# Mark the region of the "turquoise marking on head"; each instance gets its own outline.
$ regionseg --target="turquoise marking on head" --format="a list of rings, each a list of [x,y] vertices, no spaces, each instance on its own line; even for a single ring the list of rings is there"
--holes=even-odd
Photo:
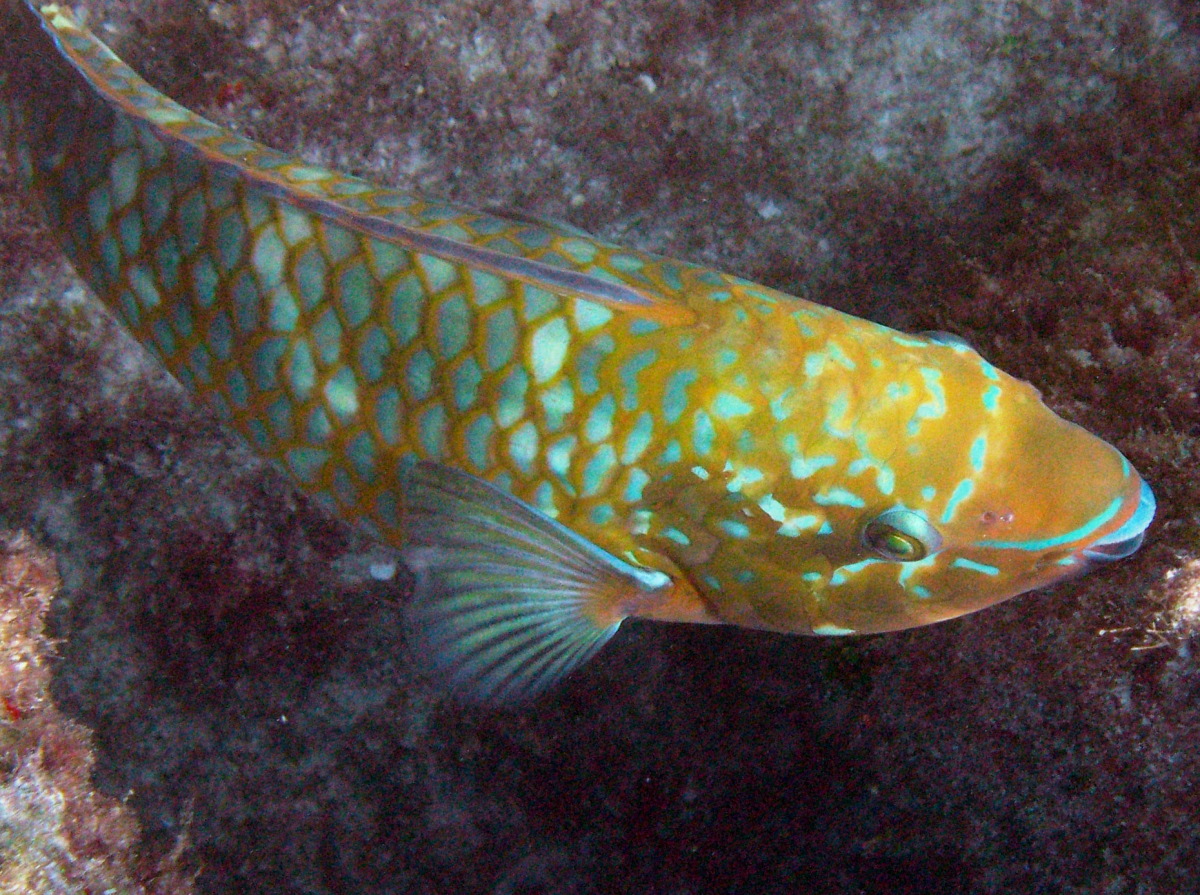
[[[1084,539],[1113,519],[1121,509],[1124,501],[1119,495],[1112,500],[1106,509],[1082,526],[1056,537],[1022,541],[982,540],[976,543],[979,547],[1028,551],[1043,551],[1075,541]]]
[[[782,520],[777,530],[777,534],[786,537],[796,538],[806,531],[817,527],[822,522],[822,518],[813,514],[802,514]]]
[[[863,569],[876,564],[883,562],[883,560],[871,557],[854,563],[847,564],[835,570],[832,574],[829,580],[829,586],[835,586],[843,584],[851,577]]]
[[[997,567],[973,561],[973,560],[960,557],[952,561],[951,567],[964,569],[977,572],[990,576],[998,576],[1000,571]]]
[[[938,368],[922,367],[919,372],[924,382],[929,397],[917,407],[913,418],[907,426],[907,434],[911,436],[917,435],[924,420],[941,418],[946,415],[947,409],[944,389],[941,383],[942,373]]]
[[[718,524],[723,531],[730,536],[739,539],[745,539],[749,537],[750,533],[750,529],[745,523],[735,520],[720,520]]]
[[[796,456],[791,460],[790,471],[793,478],[802,480],[810,477],[818,471],[823,468],[835,465],[837,461],[835,456],[828,455],[819,455],[811,457]]]
[[[713,412],[720,419],[728,419],[748,415],[753,410],[753,406],[738,396],[728,392],[719,392],[716,397],[713,406]]]
[[[979,435],[973,442],[969,454],[969,461],[973,470],[977,473],[982,472],[987,446],[987,439],[986,435]]]
[[[745,485],[754,483],[763,479],[764,475],[762,471],[753,467],[745,466],[736,469],[733,476],[726,485],[727,490],[731,493],[739,493]]]
[[[959,504],[970,496],[974,489],[974,481],[968,478],[962,480],[957,484],[948,501],[940,521],[944,524],[950,523],[953,519],[957,511]]]
[[[717,353],[715,361],[718,368],[728,367],[736,363],[739,359],[739,354],[735,350],[728,348],[724,348]]]
[[[783,522],[786,517],[786,507],[771,494],[768,494],[759,499],[758,503],[761,509],[771,518],[777,522]]]
[[[832,486],[812,496],[813,503],[823,506],[840,505],[855,508],[861,508],[865,506],[865,502],[861,497],[846,489],[838,486]]]
[[[850,414],[850,399],[848,394],[844,391],[839,393],[829,401],[825,417],[822,426],[823,431],[836,439],[850,439],[853,435],[853,423]]]
[[[790,418],[793,412],[792,408],[787,404],[788,400],[795,390],[791,387],[787,387],[782,393],[771,400],[769,405],[772,416],[777,422],[782,422]]]
[[[826,351],[830,359],[848,371],[852,371],[856,369],[856,363],[845,354],[835,342],[828,342],[826,346]]]

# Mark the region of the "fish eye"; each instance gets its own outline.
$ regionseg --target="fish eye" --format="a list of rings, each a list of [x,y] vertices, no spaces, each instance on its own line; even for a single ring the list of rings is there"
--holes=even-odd
[[[921,560],[938,551],[942,544],[942,538],[935,528],[920,514],[909,509],[897,508],[883,512],[868,522],[863,530],[862,539],[864,545],[887,559],[900,562],[913,562]]]

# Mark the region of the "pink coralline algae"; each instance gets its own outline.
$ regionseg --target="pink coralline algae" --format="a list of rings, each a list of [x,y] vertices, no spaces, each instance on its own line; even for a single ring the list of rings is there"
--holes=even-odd
[[[26,535],[0,532],[0,839],[5,844],[0,860],[0,892],[4,895],[53,895],[84,892],[120,892],[132,895],[187,895],[193,891],[192,874],[183,862],[183,842],[156,861],[139,853],[139,826],[130,810],[115,799],[94,791],[90,778],[94,762],[91,732],[64,716],[53,704],[49,691],[53,646],[43,632],[45,616],[58,585],[52,557],[35,547]]]

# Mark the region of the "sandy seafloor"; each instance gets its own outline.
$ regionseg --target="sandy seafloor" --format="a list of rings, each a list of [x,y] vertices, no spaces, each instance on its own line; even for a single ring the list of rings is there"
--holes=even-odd
[[[551,695],[516,712],[461,708],[413,677],[399,620],[405,581],[374,581],[369,568],[389,557],[301,498],[159,372],[80,289],[20,197],[8,167],[0,180],[0,525],[27,530],[55,555],[64,585],[51,610],[54,698],[65,713],[95,731],[95,787],[127,804],[142,825],[144,854],[164,853],[180,840],[203,893],[657,893],[1191,893],[1200,859],[1200,673],[1190,640],[1200,622],[1197,455],[1200,432],[1200,170],[1200,14],[1187,2],[956,0],[662,2],[555,0],[192,3],[188,0],[89,0],[89,23],[159,88],[221,123],[317,162],[465,203],[524,209],[650,250],[711,264],[899,328],[954,330],[1001,368],[1035,382],[1053,408],[1119,446],[1156,488],[1160,515],[1136,558],[966,618],[905,633],[845,640],[777,636],[731,629],[629,623],[601,656]]]

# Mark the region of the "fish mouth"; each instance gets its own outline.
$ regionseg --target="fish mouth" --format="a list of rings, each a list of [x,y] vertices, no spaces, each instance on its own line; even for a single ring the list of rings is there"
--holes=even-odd
[[[1135,552],[1142,544],[1146,530],[1155,515],[1156,502],[1152,491],[1146,482],[1142,480],[1136,509],[1125,523],[1104,537],[1084,548],[1081,553],[1088,560],[1105,563],[1125,558]]]

